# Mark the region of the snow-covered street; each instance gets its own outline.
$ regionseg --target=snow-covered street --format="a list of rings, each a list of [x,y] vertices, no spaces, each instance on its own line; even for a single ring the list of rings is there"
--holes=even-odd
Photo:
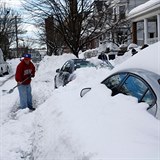
[[[61,56],[45,56],[43,60],[40,63],[35,76],[32,81],[32,87],[33,103],[36,110],[31,112],[27,109],[17,111],[19,104],[19,98],[18,91],[16,88],[12,94],[4,94],[2,90],[9,90],[15,86],[16,82],[13,77],[3,84],[0,88],[0,136],[1,152],[0,159],[3,160],[84,160],[136,160],[160,160],[160,141],[160,122],[146,111],[147,104],[143,103],[138,103],[136,98],[127,96],[120,94],[111,98],[111,91],[103,85],[99,85],[102,80],[112,71],[105,68],[85,68],[76,71],[77,76],[75,80],[71,81],[67,86],[54,89],[54,77],[56,73],[56,69],[61,67],[65,61],[75,57],[70,54],[65,54]],[[94,87],[92,93],[82,98],[80,96],[80,90],[85,87]],[[123,60],[134,58],[142,55],[139,53],[133,57],[127,56],[110,62],[115,66],[119,66]],[[9,61],[12,71],[10,74],[14,74],[16,67],[19,62],[19,59],[14,59]],[[94,90],[99,91],[98,95],[94,94]],[[160,71],[158,66],[154,66],[156,70]],[[148,61],[144,61],[145,65],[147,66]],[[92,61],[96,61],[96,56],[95,59],[89,59]],[[150,55],[155,53],[151,51]],[[152,62],[152,58],[148,59]],[[157,51],[157,44],[155,49]],[[94,96],[94,99],[90,99]]]

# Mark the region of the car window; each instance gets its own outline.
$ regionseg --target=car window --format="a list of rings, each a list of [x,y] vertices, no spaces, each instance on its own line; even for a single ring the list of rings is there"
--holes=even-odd
[[[69,61],[67,62],[62,66],[61,71],[66,72],[67,72],[71,73],[72,71],[72,65]]]
[[[155,116],[157,111],[157,107],[156,102],[157,99],[155,94],[153,90],[152,90],[150,86],[147,82],[137,75],[126,73],[119,73],[114,75],[113,75],[103,81],[102,80],[102,84],[105,84],[108,88],[112,90],[112,96],[113,96],[119,93],[122,93],[126,95],[130,95],[136,97],[138,100],[138,102],[146,102],[149,106],[147,109],[151,114]]]
[[[77,61],[76,63],[75,61],[74,68],[75,70],[79,68],[91,67],[95,67],[96,66],[88,61]]]
[[[110,77],[106,79],[101,83],[104,84],[110,89],[115,88],[124,80],[127,75],[127,73],[119,73],[121,74],[117,74]]]
[[[129,76],[119,90],[121,90],[119,91],[127,95],[131,95],[137,97],[138,99],[139,102],[140,100],[145,92],[146,92],[147,88],[147,87],[142,81],[137,78],[133,76]]]
[[[148,90],[142,99],[142,102],[146,102],[151,106],[153,106],[155,103],[156,99],[154,93],[150,90]]]
[[[133,96],[137,98],[138,98],[138,102],[145,102],[149,104],[151,106],[153,106],[155,104],[156,98],[154,94],[147,83],[143,80],[136,76],[132,75],[130,75],[125,81],[121,87],[120,87],[119,91],[124,94]]]

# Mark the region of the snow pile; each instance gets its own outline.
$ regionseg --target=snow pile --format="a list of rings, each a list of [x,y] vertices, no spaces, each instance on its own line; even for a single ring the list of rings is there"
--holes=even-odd
[[[136,98],[120,94],[111,98],[111,91],[103,85],[100,85],[100,82],[113,72],[103,68],[99,69],[93,68],[84,68],[76,71],[77,76],[75,80],[71,81],[67,86],[54,89],[54,77],[56,73],[56,69],[61,67],[65,61],[74,57],[73,55],[65,54],[61,56],[45,56],[40,63],[35,77],[32,81],[32,88],[34,107],[38,108],[32,113],[27,109],[16,111],[15,110],[19,105],[19,100],[17,88],[12,94],[2,94],[3,89],[10,90],[16,83],[13,77],[0,87],[1,98],[0,101],[0,120],[1,140],[0,138],[1,149],[0,160],[20,160],[24,159],[47,160],[76,160],[83,159],[87,160],[110,159],[118,160],[123,159],[147,159],[158,160],[160,154],[159,150],[160,142],[159,143],[160,135],[160,122],[146,111],[147,104],[143,103],[138,103]],[[159,72],[160,57],[158,56],[160,43],[157,43],[143,50],[132,57],[127,60],[127,55],[118,60],[114,60],[115,68],[132,67],[137,66],[160,73]],[[83,87],[92,87],[92,91],[81,99],[80,92]],[[19,61],[13,59],[11,62],[13,73]],[[121,60],[125,60],[124,64]]]

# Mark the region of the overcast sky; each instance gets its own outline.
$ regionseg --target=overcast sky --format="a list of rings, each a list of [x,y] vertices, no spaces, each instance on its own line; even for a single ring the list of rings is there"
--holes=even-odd
[[[29,14],[28,13],[26,14],[23,7],[22,6],[22,0],[0,0],[0,2],[4,3],[2,2],[6,3],[7,7],[9,7],[15,10],[17,10],[23,19],[23,20],[25,23],[24,23],[24,27],[27,31],[26,37],[35,38],[37,38],[35,34],[35,33],[37,30],[33,25],[29,24],[26,23],[27,21],[28,23],[28,18]],[[30,20],[29,22],[31,22]]]
[[[19,0],[0,0],[0,2],[4,2],[8,5],[6,6],[13,7],[15,9],[19,9],[17,10],[21,9],[21,1]]]

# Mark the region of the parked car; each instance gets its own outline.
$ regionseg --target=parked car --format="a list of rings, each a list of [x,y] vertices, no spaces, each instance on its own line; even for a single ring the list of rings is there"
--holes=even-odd
[[[3,76],[5,74],[9,74],[9,67],[8,63],[4,60],[3,53],[0,47],[0,76]]]
[[[9,67],[8,63],[4,61],[4,62],[1,63],[0,61],[0,76],[3,76],[5,74],[9,74]]]
[[[114,67],[109,61],[107,56],[104,52],[100,52],[102,53],[98,55],[98,59],[102,62],[100,63],[99,63],[97,67],[100,68],[106,68],[110,69],[110,70],[114,68]]]
[[[112,96],[114,96],[120,93],[127,95],[129,95],[137,98],[139,103],[142,102],[146,102],[148,105],[148,109],[147,107],[148,112],[155,116],[156,118],[160,119],[160,75],[157,74],[153,72],[147,70],[141,69],[131,68],[133,69],[127,69],[121,70],[111,74],[111,75],[102,81],[101,84],[103,84],[110,89],[111,89],[112,93]],[[88,87],[81,90],[80,95],[82,97],[89,91],[92,89]]]
[[[115,67],[108,61],[110,60],[102,61],[104,60],[99,60],[95,62],[92,63],[97,67],[95,68],[105,68],[111,70]]]
[[[95,65],[88,61],[83,59],[73,59],[66,61],[62,67],[61,69],[57,69],[56,71],[57,75],[54,78],[55,89],[56,88],[58,88],[60,86],[64,86],[75,78],[74,70],[75,71],[77,69],[87,67],[95,67]]]

